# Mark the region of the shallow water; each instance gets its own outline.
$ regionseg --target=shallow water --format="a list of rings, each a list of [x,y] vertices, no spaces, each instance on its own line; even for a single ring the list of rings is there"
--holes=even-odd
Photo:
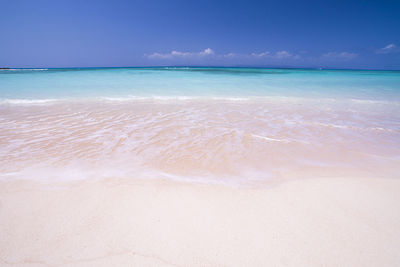
[[[400,76],[398,72],[249,69],[185,69],[11,70],[0,72],[0,179],[75,179],[109,177],[164,178],[210,183],[255,183],[275,179],[324,176],[398,177],[400,167]]]

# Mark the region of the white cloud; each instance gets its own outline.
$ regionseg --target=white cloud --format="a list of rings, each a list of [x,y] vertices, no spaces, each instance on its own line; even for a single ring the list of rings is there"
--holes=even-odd
[[[210,48],[208,48],[203,51],[199,53],[202,55],[210,55],[214,54],[214,51]]]
[[[322,55],[322,57],[326,59],[335,60],[350,60],[355,58],[359,55],[358,54],[349,52],[329,52]]]
[[[269,52],[268,51],[260,53],[251,53],[250,56],[258,58],[262,58],[279,59],[298,59],[300,56],[289,52],[284,50],[273,53]]]
[[[233,53],[230,53],[222,55],[222,57],[229,58],[234,58],[242,56],[239,54]]]
[[[280,51],[275,53],[274,57],[279,59],[284,58],[290,58],[294,56],[290,53],[286,51]]]
[[[144,55],[147,57],[151,59],[166,59],[179,58],[183,58],[200,57],[213,55],[215,54],[213,50],[210,48],[208,48],[204,50],[199,52],[188,52],[172,51],[169,53],[155,53],[148,55]]]
[[[297,59],[301,57],[297,54],[293,54],[289,52],[284,50],[273,53],[268,51],[258,53],[242,54],[238,53],[216,54],[210,47],[204,50],[199,52],[183,52],[174,50],[169,53],[159,53],[145,54],[146,57],[150,59],[189,59],[212,58],[216,60],[231,59],[239,59],[243,60],[256,59],[267,59],[274,60],[293,59]]]
[[[259,58],[263,57],[266,57],[270,55],[271,53],[267,51],[266,52],[258,53],[251,53],[250,55],[254,57],[261,57]]]
[[[400,52],[400,48],[396,46],[396,45],[392,43],[393,44],[389,44],[384,47],[377,50],[376,49],[376,53],[381,54],[397,53]]]

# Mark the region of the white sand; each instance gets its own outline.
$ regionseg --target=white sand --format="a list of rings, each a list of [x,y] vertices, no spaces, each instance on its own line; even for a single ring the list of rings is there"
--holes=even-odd
[[[177,183],[161,181],[125,180],[114,179],[78,182],[74,184],[41,184],[30,181],[18,181],[0,182],[0,266],[258,266],[400,266],[400,179],[382,179],[326,178],[296,180],[273,185],[263,189],[235,188],[223,186],[209,186]]]

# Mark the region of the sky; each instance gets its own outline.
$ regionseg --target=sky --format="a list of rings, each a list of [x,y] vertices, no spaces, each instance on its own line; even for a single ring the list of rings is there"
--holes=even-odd
[[[189,0],[149,0],[145,1],[125,0],[85,0],[47,0],[24,1],[20,0],[0,0],[0,67],[109,67],[150,66],[243,66],[276,67],[337,68],[373,69],[400,69],[400,1],[370,0],[283,1]]]

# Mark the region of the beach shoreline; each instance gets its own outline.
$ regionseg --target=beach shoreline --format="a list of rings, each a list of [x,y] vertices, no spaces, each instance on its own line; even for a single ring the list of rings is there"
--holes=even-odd
[[[4,70],[1,75],[0,118],[0,266],[310,266],[400,266],[397,250],[400,246],[400,185],[399,92],[400,76],[396,72],[334,71],[259,69],[186,68],[182,69],[142,69]]]
[[[17,180],[1,181],[0,192],[0,260],[2,266],[108,266],[112,265],[155,266],[378,266],[397,266],[400,262],[397,249],[400,245],[400,195],[400,180],[380,178],[318,178],[289,180],[262,187],[238,187],[185,183],[167,180],[129,179],[113,179],[83,180],[66,183]]]

